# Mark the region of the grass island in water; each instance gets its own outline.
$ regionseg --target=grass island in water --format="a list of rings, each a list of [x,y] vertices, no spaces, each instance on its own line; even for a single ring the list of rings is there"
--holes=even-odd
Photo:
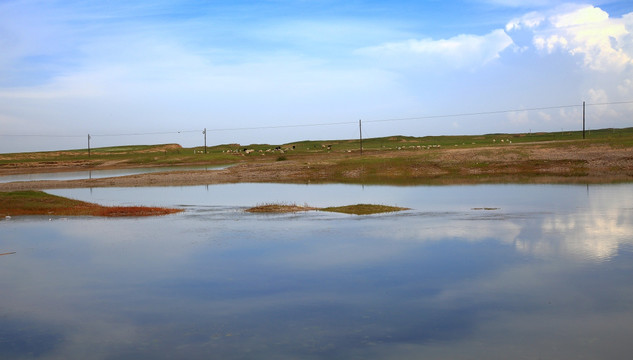
[[[0,192],[0,217],[30,215],[47,215],[70,216],[97,216],[112,217],[135,216],[151,216],[164,215],[180,212],[183,210],[158,207],[132,206],[105,206],[62,197],[49,194],[39,191],[16,191],[14,192]]]
[[[307,205],[301,206],[294,204],[277,204],[274,203],[270,204],[264,204],[253,207],[246,210],[247,212],[258,213],[285,213],[307,211],[316,210],[320,211],[335,212],[358,215],[365,215],[408,210],[408,208],[396,207],[383,205],[367,204],[361,204],[333,207],[320,208],[312,207]]]

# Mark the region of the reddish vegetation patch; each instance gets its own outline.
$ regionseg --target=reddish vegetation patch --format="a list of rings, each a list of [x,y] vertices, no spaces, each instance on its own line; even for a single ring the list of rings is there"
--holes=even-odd
[[[165,215],[180,212],[184,210],[178,209],[165,208],[157,207],[149,207],[135,206],[133,207],[103,207],[99,210],[95,212],[95,216],[117,217],[128,216],[150,216]]]
[[[301,206],[294,204],[263,204],[248,209],[245,211],[255,213],[288,213],[305,211],[316,210],[316,208],[307,206]]]
[[[80,205],[72,207],[52,208],[38,208],[26,209],[14,208],[9,210],[5,210],[0,212],[2,216],[44,215],[69,216],[91,216],[114,217],[149,216],[156,216],[177,213],[184,210],[177,209],[154,207],[143,207],[139,206],[129,207],[110,207],[93,204],[87,205]]]
[[[0,216],[43,215],[72,216],[99,216],[112,217],[135,216],[150,216],[165,215],[184,211],[180,209],[176,209],[157,207],[145,207],[141,206],[119,207],[104,206],[52,195],[37,191],[20,191],[16,192],[0,192]]]

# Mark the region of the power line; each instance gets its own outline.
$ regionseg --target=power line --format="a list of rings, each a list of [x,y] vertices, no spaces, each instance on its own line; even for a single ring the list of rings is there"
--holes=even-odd
[[[0,136],[7,137],[37,137],[58,138],[82,138],[86,136],[84,135],[64,135],[44,134],[0,134]]]
[[[302,124],[286,125],[268,126],[252,127],[230,128],[226,128],[206,129],[209,131],[228,131],[249,130],[275,129],[284,128],[290,128],[309,127],[324,126],[345,125],[352,124],[356,124],[356,122],[334,122],[332,123],[322,123]]]
[[[633,100],[629,101],[625,101],[613,102],[595,103],[587,103],[586,105],[590,106],[609,105],[629,104],[633,103]]]
[[[389,122],[436,119],[458,117],[465,117],[500,114],[518,112],[549,110],[572,108],[581,108],[583,104],[574,104],[572,105],[566,105],[498,110],[462,113],[432,115],[398,118],[370,119],[363,121],[367,123]],[[255,130],[312,127],[358,124],[354,121],[344,121],[341,122],[278,125],[247,127],[219,128],[212,129],[208,127],[207,131],[213,132]],[[133,136],[162,135],[166,135],[186,133],[196,133],[202,131],[197,129],[195,130],[189,130],[153,132],[118,133],[89,134],[94,137],[110,137]],[[60,138],[82,138],[86,135],[23,134],[0,134],[1,137],[37,137]],[[610,105],[633,104],[633,100],[628,101],[609,102],[595,103],[586,103],[586,106],[599,106]]]
[[[531,108],[517,109],[507,110],[503,110],[489,111],[466,113],[462,113],[439,115],[433,115],[413,117],[403,118],[378,119],[372,120],[366,120],[366,122],[383,122],[400,121],[413,120],[432,119],[439,118],[462,117],[484,115],[488,115],[497,114],[527,111],[547,110],[567,108],[578,107],[582,107],[582,105],[564,105],[560,106],[543,107]]]
[[[109,137],[132,136],[157,135],[159,135],[185,133],[199,132],[201,130],[184,130],[182,131],[169,131],[163,132],[125,133],[98,134],[90,134],[91,137]],[[9,137],[38,137],[61,138],[84,138],[86,135],[67,135],[45,134],[0,134],[0,136]]]
[[[130,136],[134,136],[155,135],[161,135],[172,134],[187,133],[198,132],[201,130],[185,130],[181,131],[176,131],[156,132],[134,133],[130,133],[108,134],[91,134],[91,136],[96,137],[109,137]]]

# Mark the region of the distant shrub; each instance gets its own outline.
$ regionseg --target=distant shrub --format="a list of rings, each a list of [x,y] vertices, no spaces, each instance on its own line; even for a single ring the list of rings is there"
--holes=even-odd
[[[278,161],[283,161],[287,160],[287,159],[285,155],[281,155],[275,160]]]

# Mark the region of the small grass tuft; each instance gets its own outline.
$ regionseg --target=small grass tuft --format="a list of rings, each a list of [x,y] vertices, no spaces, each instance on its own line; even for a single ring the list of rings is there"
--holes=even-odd
[[[288,213],[306,211],[317,210],[317,208],[311,207],[307,205],[302,206],[294,204],[272,203],[267,203],[265,204],[260,204],[254,207],[247,209],[246,212],[257,213]]]

